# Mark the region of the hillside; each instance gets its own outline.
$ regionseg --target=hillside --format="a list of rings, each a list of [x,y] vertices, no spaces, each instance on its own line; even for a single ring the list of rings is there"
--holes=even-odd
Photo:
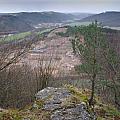
[[[57,23],[66,21],[71,20],[75,19],[74,18],[74,16],[70,14],[61,13],[55,12],[29,12],[31,13],[26,12],[23,12],[15,14],[17,17],[25,21],[31,23],[29,24],[34,24],[35,25],[41,23]]]
[[[113,27],[120,27],[120,12],[105,12],[98,14],[94,15],[84,18],[81,20],[79,21],[82,22],[89,22],[97,20],[98,22],[103,23],[101,24],[106,26]]]
[[[49,11],[51,12],[28,12],[12,13],[8,13],[4,14],[0,13],[0,32],[13,31],[23,32],[24,31],[28,31],[34,28],[33,27],[33,26],[43,23],[62,23],[76,20],[84,18],[92,14],[82,13],[63,13],[55,12]]]
[[[1,82],[0,87],[0,120],[58,120],[56,119],[63,120],[106,120],[120,120],[120,114],[118,110],[112,104],[114,101],[114,93],[112,89],[106,87],[106,85],[101,84],[102,80],[96,77],[96,93],[94,99],[93,105],[91,107],[89,104],[89,99],[91,95],[91,80],[89,76],[84,73],[78,73],[75,68],[81,63],[79,56],[73,54],[72,45],[70,39],[73,38],[73,31],[71,27],[62,27],[56,28],[51,30],[37,40],[31,38],[32,44],[31,49],[26,52],[20,59],[17,63],[12,65],[8,69],[9,73],[6,71],[0,71],[0,78]],[[107,33],[111,32],[111,34],[117,31],[108,30],[110,29],[105,29]],[[25,42],[20,40],[22,44],[18,43],[20,45],[25,45]],[[21,108],[19,109],[7,109],[7,107],[16,108]],[[72,32],[68,36],[66,35],[68,32]],[[103,72],[101,78],[104,78]],[[3,96],[7,93],[7,97]],[[79,39],[82,43],[82,38]],[[4,89],[8,87],[8,90]],[[16,52],[15,47],[13,46]],[[9,52],[7,50],[5,52]],[[107,84],[111,86],[111,84]]]
[[[77,13],[70,13],[75,16],[75,19],[80,20],[87,17],[94,15],[95,14],[89,13],[79,13],[75,12]]]
[[[17,32],[28,31],[34,28],[26,22],[22,20],[15,16],[9,15],[2,15],[4,16],[0,16],[0,32],[4,32],[15,31]]]
[[[34,28],[32,27],[35,25],[37,25],[41,23],[59,23],[69,20],[73,20],[74,18],[74,16],[70,14],[59,13],[55,12],[29,12],[31,13],[26,12],[23,12],[19,13],[14,13],[0,14],[0,32],[16,31],[19,32],[28,31]]]

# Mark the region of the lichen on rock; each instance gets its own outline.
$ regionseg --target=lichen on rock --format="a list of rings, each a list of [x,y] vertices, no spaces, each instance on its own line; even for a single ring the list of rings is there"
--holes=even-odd
[[[88,104],[88,102],[90,95],[90,91],[86,89],[86,90],[79,89],[73,86],[70,86],[68,85],[63,88],[57,88],[49,87],[45,88],[37,93],[35,96],[36,98],[35,102],[21,110],[17,110],[8,109],[10,110],[0,109],[0,120],[120,120],[120,112],[113,106],[107,104],[103,104],[100,100],[97,100],[97,96],[94,98],[96,98],[96,102],[94,106],[94,112],[92,109]]]
[[[81,102],[77,103],[73,101],[71,101],[71,99],[73,96],[73,94],[66,88],[57,88],[50,87],[46,88],[40,91],[36,94],[36,98],[37,100],[41,99],[39,100],[44,100],[43,110],[44,108],[44,110],[48,110],[52,113],[50,118],[52,119],[50,120],[91,120],[91,117],[88,111],[87,112],[87,107],[85,102]]]

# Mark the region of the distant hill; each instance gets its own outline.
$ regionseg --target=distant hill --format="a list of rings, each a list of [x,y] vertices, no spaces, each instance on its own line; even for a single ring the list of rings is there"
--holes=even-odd
[[[0,32],[12,31],[16,31],[20,32],[24,31],[28,31],[32,29],[33,29],[34,24],[35,25],[37,25],[41,23],[60,23],[73,21],[77,19],[81,19],[90,15],[91,14],[85,13],[62,13],[50,11],[51,12],[28,12],[12,13],[0,13]]]
[[[87,17],[94,15],[95,14],[87,13],[72,13],[70,14],[74,15],[75,19],[79,19],[80,20]]]
[[[26,22],[22,20],[15,16],[9,15],[3,15],[1,16],[0,17],[0,32],[16,31],[19,32],[28,31],[34,28]]]
[[[69,20],[73,20],[74,18],[75,17],[71,14],[68,14],[56,12],[29,12],[31,13],[25,12],[20,13],[16,14],[17,17],[21,19],[30,23],[31,24],[46,23],[55,23],[64,22]]]
[[[56,12],[23,12],[19,13],[8,13],[4,14],[4,13],[2,14],[1,12],[0,17],[0,32],[3,31],[1,32],[12,31],[19,31],[19,32],[23,31],[27,31],[32,29],[34,24],[35,25],[36,25],[40,23],[56,23],[63,22],[71,20],[73,20],[75,16],[71,14],[60,13]]]
[[[105,12],[98,14],[94,15],[84,18],[78,22],[89,22],[97,20],[99,22],[103,24],[101,25],[112,27],[120,27],[120,12],[114,12],[110,11],[112,12]]]

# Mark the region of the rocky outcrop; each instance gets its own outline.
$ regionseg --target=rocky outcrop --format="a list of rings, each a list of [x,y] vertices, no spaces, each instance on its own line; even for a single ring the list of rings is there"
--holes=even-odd
[[[96,102],[94,106],[94,113],[92,108],[93,107],[88,105],[89,96],[91,92],[87,89],[84,90],[76,88],[76,87],[67,85],[65,88],[57,88],[49,87],[44,89],[40,91],[35,95],[36,97],[35,103],[28,106],[27,106],[23,109],[20,110],[16,109],[4,109],[0,108],[0,120],[120,120],[120,113],[115,107],[101,103],[101,101],[97,100],[97,95],[95,99],[96,101]]]
[[[36,94],[36,99],[37,103],[39,100],[40,102],[43,101],[43,104],[42,109],[47,110],[51,112],[51,117],[50,115],[51,120],[91,120],[91,117],[87,109],[85,102],[75,103],[70,99],[74,96],[72,94],[68,89],[64,88],[57,88],[49,87],[47,88],[46,88],[40,91]],[[39,104],[38,106],[36,102],[34,105],[34,107],[39,107]]]

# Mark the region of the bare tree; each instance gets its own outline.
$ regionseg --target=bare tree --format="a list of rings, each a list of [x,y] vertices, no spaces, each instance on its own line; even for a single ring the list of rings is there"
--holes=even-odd
[[[12,64],[18,62],[18,61],[21,57],[22,55],[26,55],[25,54],[30,48],[32,43],[30,42],[28,42],[23,45],[25,46],[21,46],[20,44],[15,44],[11,45],[11,44],[4,47],[5,46],[1,47],[0,52],[0,71],[4,70],[6,68]]]

